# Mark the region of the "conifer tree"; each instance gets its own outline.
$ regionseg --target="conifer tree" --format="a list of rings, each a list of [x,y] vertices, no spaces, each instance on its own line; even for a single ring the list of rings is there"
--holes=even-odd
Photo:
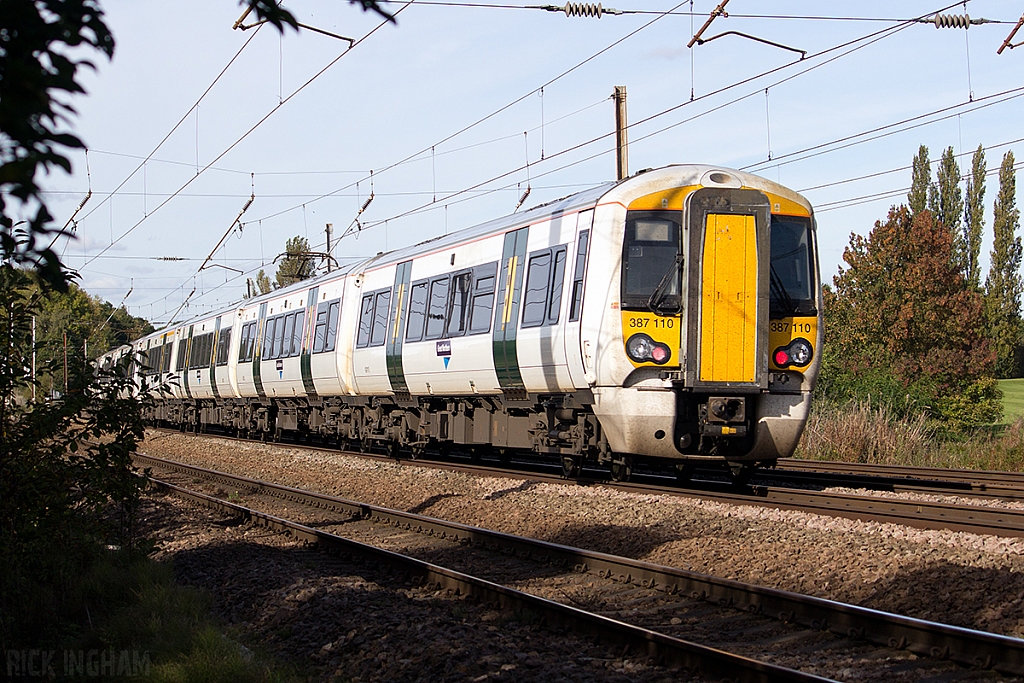
[[[912,166],[912,183],[908,197],[908,202],[912,216],[916,215],[927,208],[928,204],[929,190],[931,182],[931,172],[928,147],[921,145],[918,153],[914,158]]]
[[[968,287],[975,291],[980,291],[980,269],[979,260],[984,224],[984,205],[986,165],[983,145],[979,145],[972,158],[972,166],[971,175],[967,178],[966,199],[964,206],[963,238],[966,246],[966,266],[965,274]]]
[[[1003,158],[999,174],[999,189],[994,205],[993,233],[994,237],[989,275],[986,282],[986,311],[990,337],[995,344],[997,355],[996,373],[1000,377],[1019,377],[1020,369],[1015,359],[1021,343],[1021,297],[1024,286],[1019,272],[1022,260],[1022,239],[1016,235],[1019,224],[1019,211],[1015,205],[1015,185],[1014,154],[1009,150]]]
[[[968,268],[968,246],[961,225],[964,206],[960,184],[960,171],[952,147],[948,147],[943,153],[938,166],[936,190],[933,195],[931,208],[934,218],[953,234],[952,257],[955,268],[966,275]]]
[[[278,267],[275,277],[277,288],[286,287],[299,281],[313,277],[316,273],[315,265],[309,253],[310,247],[307,239],[300,236],[296,236],[287,240],[285,253]]]

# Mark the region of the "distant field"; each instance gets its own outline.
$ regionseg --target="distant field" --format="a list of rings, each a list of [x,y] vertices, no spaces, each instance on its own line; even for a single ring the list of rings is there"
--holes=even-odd
[[[1003,423],[1007,424],[1011,424],[1018,418],[1024,415],[1024,379],[1010,379],[1008,380],[999,380],[998,385],[1004,394],[1003,401]]]

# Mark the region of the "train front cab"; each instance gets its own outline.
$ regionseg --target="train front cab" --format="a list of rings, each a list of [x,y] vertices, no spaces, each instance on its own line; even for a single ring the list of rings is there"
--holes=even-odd
[[[644,195],[627,204],[620,275],[622,348],[632,367],[619,389],[604,390],[600,416],[613,451],[675,460],[683,471],[695,461],[725,459],[737,474],[755,464],[770,464],[794,451],[807,418],[821,343],[819,319],[820,301],[813,222],[809,207],[792,193],[765,181],[763,190],[743,186],[736,175],[709,171],[697,185]]]

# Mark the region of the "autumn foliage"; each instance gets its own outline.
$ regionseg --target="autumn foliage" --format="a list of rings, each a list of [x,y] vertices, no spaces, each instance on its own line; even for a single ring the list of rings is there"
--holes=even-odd
[[[835,289],[825,289],[826,365],[822,387],[832,399],[865,398],[912,414],[922,410],[948,423],[976,424],[998,417],[999,407],[993,376],[995,350],[986,335],[983,296],[966,285],[954,255],[954,235],[925,209],[912,215],[906,206],[891,209],[885,222],[878,221],[869,236],[852,235],[843,257],[846,263],[834,280]],[[971,395],[975,400],[965,403],[962,396]]]

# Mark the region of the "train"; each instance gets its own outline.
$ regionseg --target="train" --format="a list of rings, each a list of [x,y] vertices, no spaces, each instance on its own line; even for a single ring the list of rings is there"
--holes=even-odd
[[[806,423],[823,347],[815,216],[809,202],[796,192],[754,174],[708,165],[674,165],[648,170],[519,213],[374,256],[160,330],[100,357],[106,366],[131,353],[131,371],[143,387],[165,386],[146,409],[149,423],[199,432],[213,428],[249,438],[275,439],[288,436],[412,458],[453,451],[506,462],[514,455],[528,453],[558,462],[567,478],[579,476],[583,467],[603,467],[614,480],[627,480],[638,464],[672,470],[685,479],[701,464],[716,463],[738,480],[793,453]]]

